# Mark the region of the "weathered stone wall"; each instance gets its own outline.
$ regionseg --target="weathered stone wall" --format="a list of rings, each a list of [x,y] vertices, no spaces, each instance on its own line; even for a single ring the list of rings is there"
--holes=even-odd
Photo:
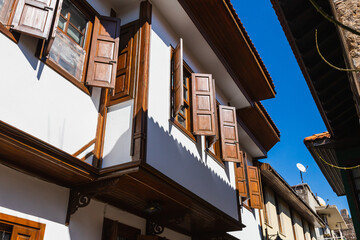
[[[352,220],[349,216],[347,209],[342,209],[341,212],[341,214],[346,223],[348,227],[348,229],[342,231],[343,235],[345,236],[346,240],[354,240],[358,239],[356,237],[354,228]]]
[[[359,31],[360,31],[360,0],[336,0],[334,1],[339,21],[346,25],[351,27]],[[352,33],[348,31],[343,31],[347,42],[351,58],[352,58],[355,68],[360,68],[360,36]]]

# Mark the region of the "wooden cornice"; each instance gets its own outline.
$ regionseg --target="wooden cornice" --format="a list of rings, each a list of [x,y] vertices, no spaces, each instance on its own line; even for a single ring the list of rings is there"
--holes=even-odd
[[[0,120],[0,162],[7,166],[37,177],[66,187],[70,187],[75,185],[93,181],[97,177],[98,170],[90,165],[55,147],[16,128]]]
[[[249,129],[265,150],[268,151],[278,142],[280,141],[280,133],[275,124],[270,117],[263,106],[259,102],[255,102],[254,107],[250,107],[237,110],[237,114],[239,117]]]

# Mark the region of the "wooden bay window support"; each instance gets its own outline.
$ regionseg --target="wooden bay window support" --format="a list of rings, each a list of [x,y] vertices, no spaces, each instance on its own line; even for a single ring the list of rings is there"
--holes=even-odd
[[[154,222],[149,219],[147,219],[146,222],[146,235],[157,235],[163,233],[164,229],[164,227],[155,222]]]
[[[70,190],[68,205],[67,213],[65,223],[66,226],[68,226],[70,222],[70,217],[80,208],[88,206],[92,198],[99,194],[110,192],[115,188],[120,179],[118,176],[117,178],[107,179],[91,184],[88,184],[82,187],[76,188]]]

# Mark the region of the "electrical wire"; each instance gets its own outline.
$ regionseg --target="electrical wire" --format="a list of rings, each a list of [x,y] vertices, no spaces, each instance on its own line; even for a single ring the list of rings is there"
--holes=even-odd
[[[335,69],[340,71],[351,72],[360,72],[360,69],[347,69],[338,67],[334,65],[327,61],[320,51],[318,43],[317,29],[315,29],[315,42],[317,51],[319,55],[325,63],[329,65],[331,67]]]
[[[360,166],[360,165],[358,165],[350,167],[342,167],[331,164],[326,161],[321,157],[317,151],[316,152],[316,153],[320,160],[321,160],[328,165],[334,168],[344,170],[351,170],[357,168],[359,168]]]

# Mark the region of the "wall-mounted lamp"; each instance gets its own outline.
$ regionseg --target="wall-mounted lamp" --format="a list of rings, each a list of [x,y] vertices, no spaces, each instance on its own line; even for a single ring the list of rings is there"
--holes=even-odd
[[[149,201],[145,209],[144,209],[148,214],[152,214],[160,211],[161,210],[161,206],[159,202],[155,201]]]

